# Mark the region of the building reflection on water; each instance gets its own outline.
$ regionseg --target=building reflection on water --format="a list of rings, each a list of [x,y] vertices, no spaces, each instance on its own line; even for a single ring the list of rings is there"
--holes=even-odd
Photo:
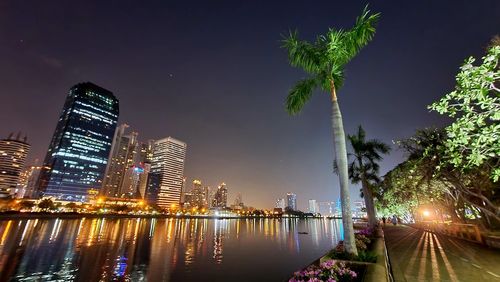
[[[283,267],[277,271],[278,279],[309,262],[336,244],[339,237],[339,225],[337,221],[322,219],[304,220],[292,219],[176,219],[136,218],[132,219],[86,218],[73,220],[64,219],[44,220],[16,220],[0,221],[0,281],[16,280],[22,281],[189,281],[201,276],[220,280],[248,273],[247,277],[259,274],[251,269],[257,267],[266,268],[282,260]],[[302,235],[298,232],[308,232],[308,235]]]

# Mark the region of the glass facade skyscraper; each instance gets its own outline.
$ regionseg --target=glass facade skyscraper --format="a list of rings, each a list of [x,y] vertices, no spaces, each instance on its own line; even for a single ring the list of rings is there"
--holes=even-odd
[[[75,85],[71,88],[67,97],[44,162],[37,185],[40,196],[51,196],[61,199],[73,201],[86,201],[88,189],[101,189],[104,175],[119,114],[119,102],[113,93],[94,84],[87,82]]]

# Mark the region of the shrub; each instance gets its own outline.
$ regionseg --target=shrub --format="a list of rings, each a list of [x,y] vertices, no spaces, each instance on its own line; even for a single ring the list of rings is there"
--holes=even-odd
[[[365,233],[362,234],[359,232],[355,234],[355,240],[356,246],[358,250],[358,256],[353,255],[345,252],[344,243],[341,239],[336,247],[328,255],[328,257],[337,259],[348,260],[360,261],[365,262],[376,262],[378,256],[373,253],[367,251],[368,247],[372,240],[363,234],[369,234]]]

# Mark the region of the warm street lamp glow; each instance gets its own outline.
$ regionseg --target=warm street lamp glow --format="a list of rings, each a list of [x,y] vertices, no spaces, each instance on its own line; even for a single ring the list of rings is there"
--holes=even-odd
[[[422,212],[423,216],[427,217],[430,216],[430,212],[427,210],[425,210]]]

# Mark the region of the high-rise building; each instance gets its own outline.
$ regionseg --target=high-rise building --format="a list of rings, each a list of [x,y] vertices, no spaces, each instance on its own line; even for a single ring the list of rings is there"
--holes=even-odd
[[[134,171],[133,167],[136,156],[139,155],[137,138],[138,134],[137,132],[126,133],[126,129],[130,126],[123,124],[117,128],[113,139],[113,143],[106,170],[101,191],[103,195],[111,197],[126,197],[130,198],[136,196],[136,188],[134,185],[138,179],[137,170]]]
[[[227,188],[225,183],[221,183],[218,187],[217,191],[215,193],[213,200],[213,207],[222,208],[226,208],[227,206]]]
[[[196,207],[200,208],[207,207],[207,200],[206,196],[205,191],[200,180],[195,179],[194,181],[193,179],[193,186],[190,193],[189,206],[192,207]]]
[[[18,191],[17,198],[30,198],[34,197],[36,190],[36,184],[42,167],[37,165],[36,166],[36,161],[34,165],[25,167],[21,173],[20,180],[18,184]]]
[[[64,105],[46,156],[38,182],[38,190],[41,196],[51,196],[61,199],[75,201],[86,201],[88,189],[101,189],[119,114],[119,102],[113,93],[90,82],[76,84],[70,90]]]
[[[297,210],[297,201],[296,194],[292,193],[287,193],[287,200],[286,207],[287,207],[292,210]]]
[[[181,194],[183,183],[183,175],[187,144],[171,137],[168,137],[163,139],[157,140],[154,144],[150,175],[148,179],[147,197],[149,202],[163,208],[170,208],[177,207],[180,203]]]
[[[309,202],[309,212],[312,213],[318,213],[319,211],[319,206],[316,200],[312,199],[310,199]]]
[[[30,148],[30,146],[26,141],[26,137],[21,139],[19,133],[15,139],[11,133],[8,138],[0,140],[0,198],[12,197],[16,196],[18,188],[18,184],[20,180],[21,172],[24,167],[26,158]]]
[[[280,208],[284,210],[286,206],[285,201],[285,199],[284,198],[281,198],[277,199],[275,207],[278,208]]]

